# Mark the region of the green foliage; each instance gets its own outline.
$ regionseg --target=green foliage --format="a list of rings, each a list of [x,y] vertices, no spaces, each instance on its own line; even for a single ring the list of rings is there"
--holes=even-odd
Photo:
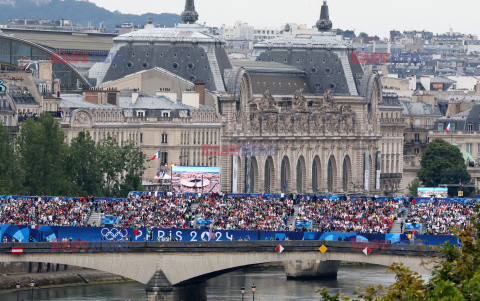
[[[70,0],[53,0],[49,3],[39,5],[35,7],[31,0],[16,0],[14,5],[0,5],[0,20],[5,21],[9,18],[11,19],[20,18],[56,20],[57,19],[68,19],[73,20],[76,24],[81,24],[85,26],[91,21],[94,26],[98,26],[102,20],[108,30],[113,31],[116,25],[119,25],[125,22],[132,22],[137,25],[142,25],[146,24],[147,17],[150,16],[153,18],[154,22],[169,27],[181,22],[181,19],[179,15],[167,13],[158,14],[150,13],[141,15],[127,14],[123,14],[119,12],[112,12],[97,6],[94,2]]]
[[[436,139],[429,144],[422,156],[420,172],[418,172],[418,176],[423,185],[427,187],[437,187],[441,184],[451,184],[458,185],[459,183],[466,184],[470,183],[471,177],[467,171],[465,162],[459,148],[450,144],[442,139]],[[449,195],[456,196],[458,192],[458,187],[449,187]],[[466,192],[466,195],[473,193],[471,189]]]
[[[420,187],[420,183],[418,179],[416,179],[407,185],[408,195],[406,196],[411,197],[418,197],[418,187]]]
[[[77,137],[72,140],[70,146],[64,142],[65,138],[62,130],[59,125],[47,112],[40,116],[39,122],[29,119],[22,123],[20,133],[16,140],[17,146],[16,152],[14,149],[10,132],[0,126],[0,194],[41,195],[92,196],[125,197],[131,190],[142,190],[141,181],[145,159],[139,148],[130,142],[120,146],[113,137],[108,137],[96,145],[88,132],[80,132]]]
[[[360,38],[370,37],[369,36],[367,33],[363,32],[362,31],[359,35]]]
[[[141,189],[141,177],[144,167],[145,157],[133,143],[128,143],[120,147],[114,138],[109,136],[98,145],[100,165],[100,169],[104,177],[104,196],[114,196],[119,194],[126,195],[129,191]]]
[[[13,142],[11,134],[1,123],[0,126],[0,194],[13,194],[18,187],[20,178],[18,171],[18,162],[15,160]]]
[[[417,273],[413,273],[407,268],[400,264],[395,264],[388,269],[395,274],[396,282],[390,286],[385,288],[381,286],[377,287],[369,286],[359,292],[355,292],[356,298],[351,299],[343,297],[339,299],[338,293],[334,295],[330,295],[325,287],[321,292],[322,300],[375,300],[379,301],[402,300],[417,301],[452,300],[472,300],[470,301],[480,300],[480,271],[478,268],[480,265],[480,244],[477,243],[480,239],[480,224],[477,218],[473,218],[472,225],[465,230],[456,232],[456,235],[459,239],[461,247],[456,247],[452,245],[446,244],[441,248],[441,257],[438,259],[438,263],[433,270],[432,276],[428,282],[422,279]]]
[[[78,189],[77,194],[84,195],[100,195],[102,192],[102,183],[103,179],[100,166],[99,152],[91,136],[88,132],[80,132],[77,137],[72,140],[67,162],[67,171],[70,177]]]
[[[18,146],[18,152],[20,165],[23,171],[23,187],[25,194],[36,195],[65,195],[71,191],[71,186],[66,174],[66,161],[68,150],[68,146],[64,141],[64,133],[52,117],[47,113],[42,113],[38,123],[29,118],[22,126],[20,134],[17,140]]]

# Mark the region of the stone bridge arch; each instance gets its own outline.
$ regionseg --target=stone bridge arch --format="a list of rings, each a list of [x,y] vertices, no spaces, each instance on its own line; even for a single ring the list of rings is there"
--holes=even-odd
[[[396,249],[378,250],[367,256],[360,250],[352,249],[352,244],[347,242],[297,241],[282,241],[285,251],[279,255],[274,249],[280,242],[261,241],[246,241],[242,242],[155,242],[143,243],[139,242],[127,243],[129,248],[122,252],[96,252],[86,251],[74,252],[66,250],[48,250],[48,243],[19,244],[24,246],[25,255],[13,255],[9,252],[12,244],[7,243],[0,246],[0,262],[45,262],[82,267],[98,270],[122,276],[146,284],[146,289],[153,292],[168,291],[173,287],[191,283],[199,280],[213,277],[233,270],[264,263],[281,262],[315,261],[319,262],[330,261],[372,264],[389,266],[396,262],[400,263],[421,274],[429,274],[433,264],[431,259],[437,255],[432,251],[416,250],[408,246],[403,249]],[[324,244],[330,249],[323,255],[318,248]]]

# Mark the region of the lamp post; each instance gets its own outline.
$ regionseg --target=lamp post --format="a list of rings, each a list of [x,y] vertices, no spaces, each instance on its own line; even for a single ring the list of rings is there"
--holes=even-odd
[[[30,283],[31,289],[31,300],[33,301],[34,299],[34,295],[33,290],[35,285],[35,281],[32,279]]]
[[[256,287],[254,283],[251,288],[252,290],[253,297],[253,301],[255,300],[255,297]]]
[[[245,287],[243,286],[241,287],[242,301],[244,301],[245,289]]]
[[[17,297],[17,301],[19,301],[19,292],[21,285],[20,287],[20,283],[18,280],[16,283]]]

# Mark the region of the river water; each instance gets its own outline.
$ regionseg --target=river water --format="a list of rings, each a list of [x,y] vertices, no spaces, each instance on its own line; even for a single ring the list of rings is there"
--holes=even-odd
[[[332,292],[341,291],[349,297],[358,286],[375,285],[381,284],[388,285],[394,282],[394,275],[386,272],[386,267],[368,265],[342,265],[339,270],[338,279],[334,281],[297,281],[287,280],[283,269],[270,268],[266,269],[256,268],[235,271],[210,279],[204,283],[179,289],[164,300],[183,301],[242,301],[240,289],[244,285],[247,289],[243,300],[248,301],[253,299],[251,288],[252,284],[256,285],[255,301],[302,301],[321,300],[315,292],[325,286]],[[113,301],[145,301],[144,285],[136,283],[124,283],[122,284],[106,284],[42,289],[33,291],[33,300],[39,301],[44,300],[71,301],[78,300]],[[17,292],[0,294],[0,301],[17,301]],[[19,300],[32,300],[31,291],[20,292]]]

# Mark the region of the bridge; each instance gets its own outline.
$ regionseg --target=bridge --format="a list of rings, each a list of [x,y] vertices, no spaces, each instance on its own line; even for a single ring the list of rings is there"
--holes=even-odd
[[[407,245],[362,243],[329,241],[234,241],[232,242],[116,242],[94,243],[86,242],[74,243],[0,243],[0,262],[42,262],[63,264],[93,269],[123,276],[144,284],[150,300],[157,300],[162,293],[171,291],[174,287],[201,281],[237,269],[265,263],[284,262],[288,278],[316,277],[336,277],[340,262],[362,263],[389,266],[395,263],[402,263],[413,271],[423,274],[429,274],[433,266],[432,260],[438,256],[438,251],[431,248],[421,248]],[[22,248],[23,255],[12,254],[12,248]],[[367,256],[363,251],[368,246],[373,252]],[[279,244],[285,249],[279,254],[275,249]],[[323,246],[327,248],[324,254],[318,249]]]

